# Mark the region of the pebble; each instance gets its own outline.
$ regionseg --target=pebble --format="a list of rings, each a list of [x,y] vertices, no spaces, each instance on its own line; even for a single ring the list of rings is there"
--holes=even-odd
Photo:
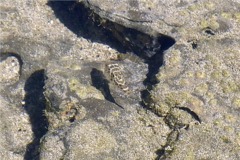
[[[0,83],[12,83],[10,84],[17,82],[19,80],[20,74],[20,63],[18,59],[14,56],[10,56],[0,62]]]

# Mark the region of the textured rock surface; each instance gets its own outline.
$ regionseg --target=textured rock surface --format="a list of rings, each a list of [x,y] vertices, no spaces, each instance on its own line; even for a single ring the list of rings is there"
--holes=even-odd
[[[233,159],[238,159],[239,154],[235,154],[239,148],[239,108],[236,102],[240,94],[239,82],[240,78],[239,74],[239,63],[237,59],[239,59],[239,45],[240,40],[237,38],[232,38],[230,41],[229,38],[221,38],[217,35],[214,37],[210,37],[202,42],[199,40],[197,49],[193,49],[189,46],[177,46],[167,51],[165,58],[165,65],[161,68],[159,73],[157,76],[160,82],[155,87],[151,94],[153,99],[154,107],[160,115],[164,114],[168,114],[172,115],[173,108],[183,107],[189,109],[196,114],[202,123],[200,128],[198,127],[190,130],[191,134],[187,133],[189,141],[183,139],[177,146],[177,150],[173,154],[174,160],[178,157],[182,157],[181,159],[191,158],[196,159],[206,158]],[[178,118],[179,123],[186,123],[186,117],[182,114],[177,114],[182,118]],[[188,148],[192,151],[186,150],[181,150],[183,146],[189,147],[189,145],[196,146]],[[226,149],[228,152],[223,155],[219,154]],[[199,146],[197,139],[202,142]],[[208,135],[204,135],[206,129]],[[210,149],[208,145],[212,146]],[[175,68],[177,64],[177,69]],[[190,139],[195,139],[194,141]]]
[[[111,80],[107,78],[105,66],[112,61],[100,61],[90,62],[77,59],[70,61],[63,58],[57,62],[53,61],[48,65],[46,74],[47,78],[45,95],[48,99],[49,103],[45,113],[49,121],[49,130],[50,134],[43,139],[41,158],[54,157],[63,157],[67,159],[97,159],[111,158],[116,159],[133,159],[137,158],[152,159],[156,157],[154,150],[158,150],[159,145],[165,145],[167,136],[170,130],[164,123],[163,119],[150,112],[146,112],[139,104],[140,98],[140,92],[144,87],[141,82],[145,79],[147,66],[143,63],[138,64],[134,62],[127,60],[119,62],[124,68],[126,82],[131,91],[130,93],[126,93],[117,86]],[[57,153],[52,151],[57,144],[49,142],[58,141],[60,135],[60,142],[57,143],[59,150]],[[101,88],[97,88],[105,81],[108,86]],[[134,76],[139,74],[139,77]]]
[[[6,59],[2,60],[0,64],[0,72],[1,70],[0,77],[1,77],[0,80],[1,83],[13,83],[19,80],[20,74],[20,63],[18,59],[16,57],[12,56],[7,56]]]
[[[104,0],[80,0],[83,4],[72,2],[59,2],[43,0],[36,1],[20,0],[13,1],[3,0],[0,4],[0,92],[0,142],[0,154],[3,159],[153,159],[240,159],[240,122],[239,118],[240,108],[240,37],[240,4],[238,0],[226,1],[222,0],[214,1],[205,0],[199,1],[150,1],[140,0],[128,1]],[[110,63],[116,63],[123,68],[123,75],[131,92],[126,93],[114,83],[106,72],[105,66]],[[120,53],[125,50],[132,51],[137,55],[130,56]],[[169,47],[165,41],[175,45],[165,51],[163,56],[162,52]],[[92,9],[87,11],[84,5]],[[110,23],[109,19],[119,24]],[[99,14],[103,19],[99,18],[95,13]],[[107,36],[110,32],[113,37]],[[162,35],[171,36],[167,38]],[[125,26],[133,29],[124,28]]]
[[[195,31],[199,31],[204,28],[209,27],[214,30],[225,32],[230,27],[237,29],[237,25],[232,25],[227,22],[233,20],[233,19],[239,22],[239,1],[237,0],[230,1],[226,4],[224,0],[220,0],[213,2],[208,0],[204,0],[197,2],[193,0],[188,0],[178,1],[174,0],[166,1],[158,1],[134,0],[132,1],[124,0],[120,2],[115,0],[107,0],[103,2],[98,0],[79,0],[84,2],[103,17],[110,19],[118,23],[123,24],[129,27],[134,27],[144,32],[148,32],[154,34],[157,32],[168,35],[174,37],[178,41],[183,38],[196,38],[199,34]],[[194,34],[189,34],[190,30],[194,32]],[[186,34],[183,37],[182,34]]]
[[[14,104],[8,101],[5,101],[3,97],[1,95],[0,106],[0,131],[1,129],[0,136],[0,143],[1,141],[0,149],[1,159],[23,159],[23,157],[26,151],[27,145],[33,140],[33,136],[31,128],[31,125],[29,121],[28,115],[22,110],[21,105],[22,104]]]

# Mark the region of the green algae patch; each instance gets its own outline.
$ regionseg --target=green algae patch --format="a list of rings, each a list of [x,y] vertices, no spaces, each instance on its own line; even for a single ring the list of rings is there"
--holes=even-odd
[[[234,18],[236,18],[237,22],[240,23],[240,12],[238,12],[234,14]]]
[[[206,73],[203,71],[199,71],[195,73],[195,77],[198,79],[202,79],[206,78]]]
[[[220,70],[216,70],[211,73],[211,78],[214,80],[221,80],[222,78],[222,72]]]
[[[206,20],[207,19],[202,20],[200,24],[202,29],[209,27],[214,30],[217,30],[218,29],[220,25],[219,24],[215,18],[211,17],[210,19]]]
[[[76,78],[73,78],[69,80],[68,83],[70,90],[74,92],[78,95],[79,98],[84,99],[90,98],[94,98],[98,99],[103,100],[105,99],[101,92],[95,88],[91,86],[80,83]]]
[[[180,64],[181,60],[181,52],[178,50],[173,49],[171,52],[171,57],[169,58],[169,62],[172,66],[176,66]]]
[[[233,107],[237,109],[240,109],[240,97],[235,97],[232,101]]]
[[[237,84],[233,81],[228,81],[222,80],[220,84],[220,85],[222,88],[223,93],[233,93],[239,91],[239,88]]]
[[[209,88],[207,83],[201,83],[203,84],[199,84],[194,90],[195,93],[202,96],[205,95],[208,90],[208,88]]]

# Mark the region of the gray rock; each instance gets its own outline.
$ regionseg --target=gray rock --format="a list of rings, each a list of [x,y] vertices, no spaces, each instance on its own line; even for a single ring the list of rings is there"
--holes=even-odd
[[[0,97],[1,108],[0,128],[0,148],[2,159],[137,159],[239,159],[239,104],[240,99],[239,74],[239,14],[240,6],[238,0],[226,1],[222,0],[211,2],[207,0],[199,1],[147,1],[143,0],[129,1],[113,1],[83,0],[76,2],[59,2],[43,0],[35,1],[0,1],[0,24],[1,32],[0,41],[0,53],[12,53],[18,56],[8,56],[1,60],[1,67],[0,73],[8,76],[1,76]],[[118,65],[116,73],[107,73],[107,65],[113,63]],[[115,80],[124,77],[124,86],[120,83]],[[11,67],[10,59],[14,59],[17,64]],[[130,53],[124,54],[122,50],[126,49]],[[127,86],[131,92],[124,91]],[[112,39],[105,40],[112,34]],[[85,18],[87,22],[80,21]],[[140,105],[142,100],[144,107]],[[168,49],[174,43],[176,44]]]
[[[31,128],[31,124],[29,120],[29,116],[24,112],[22,108],[21,103],[17,105],[5,100],[1,94],[0,99],[0,131],[1,129],[0,136],[0,149],[1,159],[23,159],[24,156],[27,148],[27,145],[32,142],[33,138],[33,136]]]
[[[20,76],[20,64],[19,60],[16,57],[12,56],[8,56],[10,57],[6,57],[6,59],[2,60],[0,63],[0,83],[13,83],[18,81]]]
[[[211,19],[211,13],[216,12],[225,12],[229,6],[235,6],[233,15],[239,11],[239,1],[231,1],[226,5],[222,6],[223,0],[219,1],[218,0],[218,4],[214,2],[210,2],[206,0],[199,2],[193,0],[181,1],[169,0],[171,1],[154,1],[150,2],[145,0],[137,0],[131,1],[125,0],[121,1],[113,0],[100,1],[96,0],[79,0],[79,2],[82,2],[96,13],[100,15],[101,17],[117,23],[127,27],[136,29],[145,33],[152,35],[160,33],[168,35],[173,37],[178,40],[182,37],[181,30],[180,28],[183,28],[187,26],[198,27],[195,21],[203,20],[201,16],[210,16],[208,20],[206,20],[204,25],[210,25],[209,27],[214,30],[222,31],[227,30],[231,26],[226,20],[226,14],[222,17],[216,17],[216,19]],[[218,23],[213,24],[209,24],[207,21],[214,21]],[[217,10],[221,8],[221,11]]]
[[[165,145],[166,139],[159,134],[167,136],[169,129],[164,123],[162,119],[150,112],[146,112],[139,104],[140,98],[140,92],[144,87],[142,82],[145,78],[147,66],[143,63],[139,63],[133,62],[127,59],[123,61],[113,61],[114,64],[118,63],[124,67],[123,73],[126,82],[129,88],[129,93],[125,92],[108,77],[106,71],[106,65],[112,61],[92,62],[87,61],[63,59],[59,61],[53,61],[48,66],[46,72],[47,79],[45,87],[46,87],[45,95],[49,102],[45,113],[49,121],[49,133],[44,138],[41,145],[41,158],[52,157],[60,157],[64,159],[97,159],[110,158],[117,159],[156,158],[155,152],[160,144]],[[57,152],[53,152],[54,148],[58,148]],[[54,141],[58,143],[49,143]],[[74,68],[69,66],[75,66]]]
[[[172,154],[166,159],[203,159],[201,158],[210,159],[214,158],[221,159],[239,159],[238,149],[239,151],[238,145],[229,139],[229,131],[224,130],[209,123],[207,124],[202,124],[189,129],[188,131],[183,131],[179,137],[178,143],[176,143],[176,145]],[[198,143],[195,142],[198,141]]]

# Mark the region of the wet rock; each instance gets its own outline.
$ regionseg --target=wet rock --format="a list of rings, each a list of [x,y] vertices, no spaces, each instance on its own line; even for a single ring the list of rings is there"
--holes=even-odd
[[[132,159],[139,158],[148,159],[149,157],[156,158],[156,152],[159,144],[165,145],[166,139],[158,135],[161,134],[167,136],[169,132],[169,128],[164,123],[162,119],[151,113],[146,113],[144,110],[136,108],[140,106],[126,106],[129,108],[124,110],[111,103],[102,101],[102,100],[93,99],[90,101],[84,101],[86,102],[79,101],[84,107],[86,110],[85,118],[76,120],[69,125],[69,127],[64,126],[54,130],[44,137],[41,150],[42,150],[41,157],[52,156],[73,159],[71,158],[82,159],[89,158],[93,159],[100,158],[117,158],[124,159],[128,158]],[[53,153],[52,149],[54,149],[58,147],[60,151]],[[50,143],[53,141],[61,141],[57,143]]]
[[[0,136],[0,150],[1,158],[4,159],[23,159],[24,156],[27,149],[27,145],[34,139],[33,135],[30,122],[29,117],[26,112],[22,109],[21,103],[17,105],[18,104],[13,104],[5,100],[5,99],[1,94],[0,99],[0,131],[1,129]]]
[[[236,57],[236,50],[239,50],[237,46],[239,42],[239,38],[233,38],[230,40],[220,35],[216,35],[207,40],[204,34],[198,38],[199,39],[197,48],[193,48],[191,43],[183,45],[176,45],[167,51],[164,58],[164,65],[160,70],[157,76],[159,81],[148,97],[149,106],[158,114],[166,117],[166,122],[175,128],[187,124],[191,125],[191,117],[184,115],[188,113],[191,115],[193,119],[205,124],[210,125],[216,121],[218,122],[220,117],[230,117],[232,133],[231,135],[227,134],[224,139],[237,139],[233,134],[237,134],[238,126],[239,122],[236,118],[238,114],[236,102],[240,92],[239,83],[239,70],[234,67],[240,66],[238,62],[231,58]],[[213,130],[217,129],[222,130],[226,127],[228,119],[224,119],[219,126],[215,126],[210,130],[213,139],[210,138],[208,143],[214,143],[213,140],[220,145],[214,149],[221,151],[225,145],[221,140],[221,138],[213,138],[214,137],[221,137],[223,133],[215,133]],[[207,144],[203,144],[200,148],[205,151],[207,156],[202,155],[194,149],[188,153],[195,156],[194,157],[217,157],[220,159],[226,159],[223,154],[222,156],[209,154],[211,149],[210,148],[206,148]],[[181,142],[181,147],[176,142],[176,150],[180,153],[173,152],[173,159],[177,159],[174,154],[184,154],[179,150],[183,145]],[[229,153],[228,156],[232,159],[237,159],[238,154]],[[234,144],[232,149],[236,151],[238,145],[233,142]],[[197,142],[193,142],[192,144],[194,147]],[[201,137],[199,132],[199,139]],[[187,146],[186,142],[183,143]]]
[[[85,0],[70,2],[41,0],[37,1],[0,1],[0,25],[1,31],[0,42],[0,53],[17,53],[23,61],[19,78],[14,74],[8,75],[15,78],[0,84],[1,95],[0,99],[3,117],[0,121],[1,131],[1,148],[3,159],[65,159],[69,157],[79,159],[144,159],[207,159],[239,159],[239,92],[239,21],[239,2],[222,0],[214,2],[204,1],[158,1],[147,2],[143,0],[129,1],[112,1]],[[107,75],[104,68],[109,63],[116,63],[121,69],[121,77],[132,92],[126,93],[116,80],[117,74]],[[19,125],[22,130],[16,130]]]
[[[140,94],[139,90],[144,87],[143,82],[146,72],[146,65],[143,63],[137,63],[126,59],[122,61],[113,61],[124,67],[123,74],[127,84],[131,91],[130,93],[126,93],[120,88],[108,77],[105,69],[106,65],[112,61],[91,62],[72,60],[67,60],[66,57],[59,61],[53,61],[47,66],[46,75],[46,88],[45,95],[48,101],[45,114],[49,121],[49,133],[44,138],[41,145],[41,159],[48,156],[73,159],[98,158],[117,158],[124,159],[129,158],[131,159],[142,158],[145,154],[144,159],[153,158],[157,156],[156,151],[160,143],[165,144],[167,139],[160,137],[159,133],[166,135],[169,133],[169,129],[164,123],[163,119],[150,112],[146,112],[139,104],[140,100]],[[71,83],[73,79],[84,87],[78,87],[79,91],[71,88],[76,88],[77,83]],[[52,150],[57,144],[58,152],[54,155]],[[87,97],[80,94],[86,87]],[[56,145],[49,142],[60,140]],[[69,65],[73,66],[78,65],[77,69],[69,67]]]
[[[102,17],[127,27],[136,29],[145,33],[153,34],[157,31],[170,35],[176,39],[176,45],[165,52],[163,65],[156,76],[159,82],[153,88],[149,93],[144,92],[143,96],[145,104],[158,115],[165,117],[165,122],[171,127],[178,129],[182,126],[194,124],[195,120],[205,123],[213,123],[217,115],[227,117],[236,117],[238,112],[239,86],[239,62],[235,61],[239,58],[239,48],[237,44],[239,43],[239,38],[233,35],[239,34],[239,19],[236,15],[240,7],[239,2],[233,1],[223,7],[220,3],[204,1],[197,3],[192,1],[184,2],[182,1],[173,5],[173,1],[165,2],[154,3],[156,7],[149,4],[147,5],[141,0],[132,2],[124,1],[120,2],[114,1],[106,1],[103,3],[93,0],[88,3],[82,2]],[[239,130],[238,121],[233,120],[232,125],[235,134],[235,130]],[[231,12],[227,11],[233,5],[237,7]],[[217,149],[221,150],[223,145],[218,138],[217,140],[221,146]],[[235,156],[230,154],[231,159],[238,159]],[[220,159],[227,159],[221,156],[214,155]],[[227,123],[225,118],[221,124]],[[199,157],[206,158],[195,152]],[[209,143],[214,142],[214,140],[209,139]],[[116,5],[105,5],[111,3]],[[233,150],[237,149],[235,144]],[[168,9],[167,14],[163,13]],[[173,159],[177,159],[176,155]]]
[[[210,124],[202,124],[190,129],[179,136],[179,143],[177,143],[172,154],[167,158],[170,159],[199,159],[203,158],[208,159],[213,157],[217,157],[219,159],[238,159],[239,157],[237,153],[239,149],[238,144],[239,146],[239,142],[235,142],[239,135],[237,136],[232,135],[230,139],[229,135],[230,134],[220,128],[215,126],[213,126]],[[186,146],[186,148],[182,148],[182,146]],[[221,134],[216,134],[216,132],[218,132]],[[220,153],[224,152],[224,154]]]
[[[237,15],[239,8],[238,2],[234,1],[230,2],[229,6],[237,6],[232,13],[227,12],[228,6],[221,7],[220,3],[204,1],[197,3],[194,1],[183,1],[175,2],[177,1],[157,2],[147,2],[144,0],[139,0],[131,1],[125,0],[120,2],[116,0],[103,1],[93,0],[88,1],[82,0],[78,1],[82,2],[96,13],[100,15],[101,17],[122,25],[128,28],[134,28],[145,33],[152,35],[159,33],[166,34],[173,37],[177,38],[181,38],[182,33],[188,30],[196,29],[200,27],[203,29],[208,27],[218,33],[228,32],[232,25],[228,24],[231,20],[228,18],[233,18],[237,20]],[[187,29],[182,29],[186,26],[192,26]],[[219,16],[215,16],[212,12],[216,12]],[[217,11],[220,7],[222,11]],[[196,20],[200,23],[195,23]],[[199,17],[200,14],[203,17]],[[198,24],[202,26],[196,25]]]
[[[43,159],[62,159],[60,158],[64,157],[65,151],[64,140],[62,140],[62,137],[58,135],[46,135],[44,139],[42,139],[42,143],[41,147],[43,151],[41,152],[41,156],[39,156]],[[51,145],[54,144],[56,145]]]

